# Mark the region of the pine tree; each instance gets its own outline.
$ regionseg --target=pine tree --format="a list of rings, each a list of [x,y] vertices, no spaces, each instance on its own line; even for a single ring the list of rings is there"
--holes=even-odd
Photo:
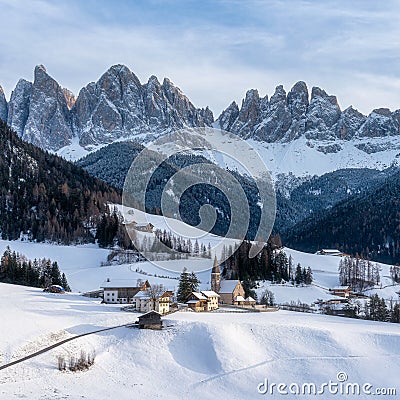
[[[64,273],[62,273],[61,282],[61,286],[63,287],[65,291],[70,292],[71,290],[69,285],[67,281],[67,279]]]
[[[368,319],[376,321],[387,321],[389,316],[389,315],[385,300],[380,298],[376,293],[375,295],[371,296],[367,308],[366,319]]]
[[[189,286],[191,290],[191,292],[197,292],[199,287],[200,281],[194,272],[191,272],[190,276],[189,277]]]
[[[303,276],[302,269],[300,263],[298,263],[296,268],[295,277],[295,282],[298,286],[303,280]]]
[[[274,306],[275,304],[275,298],[273,292],[269,291],[271,290],[266,289],[263,293],[261,298],[259,303],[267,306]]]
[[[311,285],[313,281],[313,276],[312,271],[310,267],[308,267],[305,274],[305,278],[304,283],[308,285]]]
[[[189,296],[192,292],[192,286],[191,284],[189,275],[186,268],[185,266],[180,276],[179,281],[177,293],[177,298],[178,302],[185,302]]]
[[[391,322],[396,323],[400,323],[400,304],[396,303],[393,308],[391,312],[390,319]]]
[[[193,249],[194,255],[199,255],[199,244],[197,238],[194,245],[194,251]]]

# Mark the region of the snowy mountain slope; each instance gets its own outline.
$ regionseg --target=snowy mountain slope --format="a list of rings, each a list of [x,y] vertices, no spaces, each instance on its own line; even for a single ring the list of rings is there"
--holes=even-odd
[[[400,154],[400,140],[396,138],[390,140],[382,138],[364,139],[355,139],[348,141],[339,140],[331,141],[323,141],[309,140],[303,137],[288,143],[263,143],[252,139],[248,141],[259,153],[273,175],[293,173],[292,174],[298,177],[317,175],[320,176],[326,173],[340,169],[353,168],[368,168],[382,170],[393,165],[398,165]],[[375,146],[377,151],[369,152],[359,149],[361,148],[373,148]],[[329,152],[324,150],[331,148],[334,146],[335,152]]]
[[[126,400],[134,398],[158,398],[163,400],[188,399],[198,397],[204,399],[227,398],[238,400],[260,397],[257,388],[266,379],[271,383],[301,384],[311,382],[319,386],[330,380],[338,383],[337,374],[342,371],[347,374],[349,383],[371,383],[373,392],[378,388],[397,388],[400,369],[399,327],[395,324],[350,320],[334,317],[280,311],[276,313],[221,314],[203,313],[177,313],[164,318],[164,324],[171,327],[160,332],[122,328],[96,335],[87,336],[1,372],[0,398],[15,399],[22,396],[33,400],[46,399],[95,399],[116,398]],[[118,307],[71,295],[50,295],[36,289],[0,284],[0,313],[8,323],[0,326],[0,341],[1,363],[23,356],[58,340],[82,332],[133,321],[137,315],[119,311]],[[57,355],[79,355],[81,349],[96,352],[95,362],[88,372],[72,373],[57,371]],[[326,391],[322,398],[333,399],[339,397]],[[300,396],[288,394],[285,398],[294,399]],[[275,390],[272,398],[281,398]],[[353,398],[368,398],[361,395]]]
[[[336,204],[330,209],[318,212],[305,219],[286,232],[285,239],[289,246],[305,251],[315,251],[321,248],[339,247],[340,249],[352,254],[362,254],[375,260],[390,263],[398,263],[400,258],[397,244],[399,240],[399,225],[398,208],[400,184],[400,173],[396,171],[377,186],[373,187],[369,191],[356,194],[345,200]]]

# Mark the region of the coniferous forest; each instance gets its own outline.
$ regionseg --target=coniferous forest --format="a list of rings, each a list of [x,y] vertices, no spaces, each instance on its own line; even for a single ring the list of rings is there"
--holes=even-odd
[[[0,119],[0,230],[2,239],[14,240],[24,236],[30,240],[42,241],[46,240],[66,244],[94,241],[94,233],[98,223],[106,210],[107,202],[120,202],[120,192],[95,178],[79,167],[61,158],[44,151],[35,146],[24,142],[5,124]]]
[[[8,246],[0,260],[0,282],[36,287],[46,288],[51,285],[61,285],[66,291],[70,291],[70,289],[65,274],[60,272],[57,262],[53,262],[49,259],[44,258],[42,259],[29,260],[25,256],[10,250]]]
[[[338,204],[331,209],[316,214],[292,228],[285,236],[285,245],[305,252],[314,252],[322,248],[337,248],[346,253],[353,255],[358,254],[364,258],[369,258],[373,260],[391,264],[400,262],[400,219],[399,208],[400,200],[399,196],[400,190],[400,173],[395,173],[368,194],[360,194]]]

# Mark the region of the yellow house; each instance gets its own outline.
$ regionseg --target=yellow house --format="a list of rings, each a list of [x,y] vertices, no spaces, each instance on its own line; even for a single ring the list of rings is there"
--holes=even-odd
[[[207,298],[207,302],[206,311],[212,311],[218,309],[219,300],[220,296],[216,293],[213,291],[202,291],[201,294],[203,295]]]
[[[154,297],[150,296],[149,292],[146,290],[140,291],[134,296],[133,301],[135,305],[136,311],[141,312],[146,312],[155,311],[163,315],[169,313],[170,297],[171,297],[170,292],[166,291],[162,295]]]

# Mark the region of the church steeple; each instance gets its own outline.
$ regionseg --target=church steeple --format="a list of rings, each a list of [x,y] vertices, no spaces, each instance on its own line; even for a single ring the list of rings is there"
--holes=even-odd
[[[219,293],[220,289],[220,282],[221,280],[220,275],[220,271],[217,258],[216,255],[215,255],[213,267],[211,273],[211,290],[217,293]]]

